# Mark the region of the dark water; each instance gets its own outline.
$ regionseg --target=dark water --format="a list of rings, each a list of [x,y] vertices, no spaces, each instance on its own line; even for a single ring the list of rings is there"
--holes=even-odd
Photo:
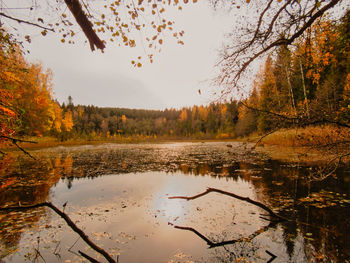
[[[234,147],[227,147],[227,143],[176,143],[170,144],[114,145],[63,147],[33,152],[39,160],[35,161],[21,154],[5,156],[0,163],[0,206],[23,205],[49,201],[63,210],[63,204],[67,202],[64,212],[98,245],[120,262],[238,262],[267,262],[275,255],[273,262],[350,262],[350,168],[339,168],[336,174],[322,181],[310,180],[319,168],[277,162],[249,150],[241,143],[229,143]],[[103,258],[94,251],[56,214],[48,208],[42,207],[25,211],[0,212],[0,262],[88,262],[79,255],[79,250],[102,262]],[[168,199],[169,196],[180,195],[192,196],[204,191],[209,187],[214,187],[256,200],[267,205],[275,211],[291,219],[289,222],[272,223],[260,217],[267,212],[255,206],[217,193],[212,193],[191,201]],[[218,246],[210,248],[205,240],[192,231],[174,228],[174,225],[192,228]]]

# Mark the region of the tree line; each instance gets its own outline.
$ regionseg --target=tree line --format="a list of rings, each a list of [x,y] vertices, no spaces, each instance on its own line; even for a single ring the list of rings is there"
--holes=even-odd
[[[73,105],[71,97],[66,104],[62,104],[62,111],[72,113],[72,120],[74,124],[72,130],[65,134],[54,132],[61,138],[77,137],[86,139],[99,137],[108,138],[117,138],[133,136],[159,138],[157,137],[178,138],[226,138],[234,136],[234,127],[238,117],[238,103],[234,101],[223,103],[212,103],[207,106],[196,106],[179,109],[152,110],[117,108],[98,107],[91,105],[87,106],[83,105]]]

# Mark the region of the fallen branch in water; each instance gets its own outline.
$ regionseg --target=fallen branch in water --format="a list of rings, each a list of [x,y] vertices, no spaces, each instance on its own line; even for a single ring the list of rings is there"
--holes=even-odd
[[[93,263],[100,263],[100,262],[91,257],[85,253],[79,250],[80,251],[78,251],[80,255],[89,261]]]
[[[7,136],[1,135],[0,134],[0,138],[2,138],[6,140],[11,141],[11,143],[17,147],[17,148],[30,157],[35,160],[37,159],[29,153],[29,152],[24,149],[19,145],[18,146],[18,142],[24,142],[37,144],[39,142],[33,141],[24,140]],[[0,153],[4,154],[5,153],[1,152]]]
[[[229,192],[214,188],[207,188],[207,190],[197,195],[188,197],[189,196],[176,196],[168,197],[168,199],[179,199],[192,200],[203,196],[211,192],[215,192],[226,195],[249,203],[259,207],[268,212],[271,217],[275,217],[281,221],[288,221],[288,219],[281,216],[272,211],[271,209],[262,203],[253,200],[248,197],[243,197],[230,192]]]
[[[91,248],[103,256],[108,262],[112,263],[116,263],[116,261],[103,249],[90,240],[88,236],[73,222],[67,214],[63,212],[50,202],[42,202],[44,203],[39,203],[34,205],[22,206],[18,206],[2,207],[1,206],[0,211],[19,210],[24,210],[37,208],[46,206],[50,208],[51,209],[62,218],[63,218],[70,228],[80,236]]]
[[[249,242],[254,238],[262,233],[266,232],[269,228],[275,226],[276,222],[271,222],[270,224],[266,226],[259,229],[250,235],[246,237],[240,237],[242,238],[227,241],[217,242],[218,243],[213,242],[206,237],[195,229],[191,227],[187,227],[175,225],[171,224],[173,223],[168,223],[174,226],[174,228],[184,230],[190,231],[194,233],[202,239],[208,244],[209,248],[213,248],[221,246],[223,246],[240,242]]]

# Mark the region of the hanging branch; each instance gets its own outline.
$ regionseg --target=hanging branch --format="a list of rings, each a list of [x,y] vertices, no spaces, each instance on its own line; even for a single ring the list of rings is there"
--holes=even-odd
[[[90,240],[88,236],[73,222],[67,214],[63,212],[50,202],[42,202],[44,203],[39,203],[34,205],[24,206],[8,207],[4,207],[0,208],[0,211],[19,210],[24,210],[36,208],[43,207],[45,206],[50,208],[51,209],[62,218],[63,218],[70,228],[80,236],[91,248],[103,256],[108,262],[112,263],[116,263],[116,261],[103,249]]]
[[[33,159],[36,160],[36,158],[29,153],[29,152],[24,149],[19,145],[18,146],[18,142],[24,142],[37,144],[39,142],[34,141],[24,140],[7,136],[3,135],[0,135],[0,138],[3,138],[9,141],[14,145],[20,150],[27,155]],[[5,153],[0,152],[3,154]]]
[[[214,188],[207,188],[207,190],[197,195],[188,197],[189,196],[176,196],[168,197],[168,199],[179,199],[192,200],[203,196],[207,194],[212,192],[216,192],[222,194],[241,200],[249,203],[259,207],[268,212],[270,216],[276,218],[281,221],[287,221],[289,220],[279,215],[274,212],[268,207],[262,203],[253,200],[248,197],[243,197],[230,192],[229,192]]]
[[[102,50],[106,47],[102,40],[98,37],[96,33],[93,29],[93,25],[92,24],[89,20],[84,12],[80,3],[79,0],[64,0],[69,9],[75,18],[75,19],[83,31],[88,40],[89,41],[91,50],[94,51],[95,47]]]

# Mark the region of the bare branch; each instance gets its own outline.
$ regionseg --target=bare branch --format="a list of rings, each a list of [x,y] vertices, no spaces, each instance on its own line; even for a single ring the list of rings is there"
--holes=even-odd
[[[281,129],[279,128],[275,128],[277,129],[273,129],[272,131],[265,133],[263,136],[262,135],[256,143],[251,149],[255,149],[260,142],[266,137],[274,133],[279,130]]]
[[[19,23],[22,23],[37,27],[54,32],[55,32],[53,28],[51,28],[45,27],[35,23],[27,21],[21,19],[15,18],[6,14],[2,12],[0,12],[0,16],[2,16],[15,21]]]
[[[283,10],[285,10],[287,6],[291,3],[291,0],[288,0],[278,11],[275,15],[271,21],[268,29],[266,33],[265,32],[264,40],[265,42],[271,33],[275,23],[277,19]]]
[[[250,106],[244,102],[241,102],[242,105],[251,110],[256,112],[265,113],[269,115],[273,116],[279,119],[282,119],[286,121],[290,121],[288,122],[283,125],[288,126],[288,124],[297,124],[300,126],[306,126],[320,124],[333,124],[337,126],[346,128],[350,128],[350,125],[346,123],[341,122],[328,119],[324,118],[324,116],[317,118],[311,119],[313,118],[306,118],[302,116],[295,117],[291,117],[274,112],[257,108],[255,107]]]

